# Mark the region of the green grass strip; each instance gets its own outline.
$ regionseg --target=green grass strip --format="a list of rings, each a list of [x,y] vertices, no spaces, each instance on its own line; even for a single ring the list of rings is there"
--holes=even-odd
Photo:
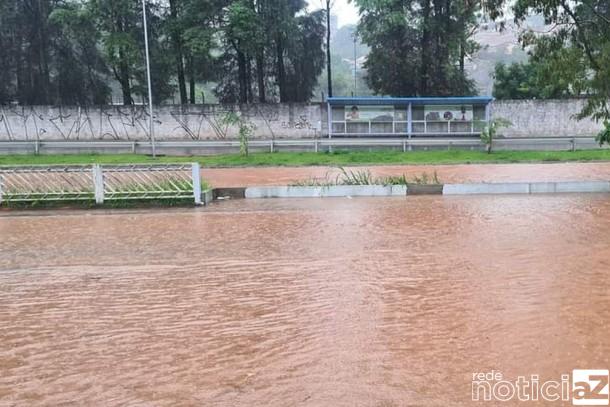
[[[411,152],[387,151],[336,151],[332,153],[296,152],[252,153],[247,157],[236,154],[228,154],[208,156],[165,156],[154,159],[145,155],[121,154],[81,154],[59,155],[0,155],[0,165],[14,165],[85,164],[98,163],[102,164],[198,162],[205,167],[287,166],[330,166],[408,164],[467,164],[471,163],[568,162],[599,161],[610,161],[610,149],[598,150],[556,151],[499,151],[488,154],[484,152],[460,150],[440,151],[415,151]]]

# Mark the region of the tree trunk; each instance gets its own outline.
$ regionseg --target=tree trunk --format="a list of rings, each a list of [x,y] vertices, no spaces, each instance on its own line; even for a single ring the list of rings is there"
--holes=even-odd
[[[431,59],[430,54],[430,0],[424,0],[422,8],[422,23],[423,25],[421,50],[422,48],[419,94],[421,96],[427,96],[428,90],[429,72]]]
[[[463,77],[465,77],[465,55],[466,57],[465,50],[465,41],[463,38],[460,42],[460,50],[459,69],[462,76]],[[465,84],[462,84],[462,88],[461,90],[464,95],[466,91]]]
[[[41,88],[42,103],[47,104],[51,103],[51,99],[50,73],[48,59],[49,55],[48,48],[47,18],[48,19],[47,1],[40,1],[40,23],[39,27],[40,39],[40,73],[42,89]]]
[[[263,50],[260,50],[256,58],[257,83],[258,89],[259,103],[266,103],[265,75],[264,68],[264,57]]]
[[[24,68],[24,60],[23,51],[19,47],[16,48],[17,62],[16,74],[17,86],[17,98],[18,102],[22,105],[27,103],[26,93],[27,91],[27,76],[26,71]],[[20,37],[17,41],[21,40]]]
[[[265,45],[259,43],[255,56],[256,70],[258,94],[258,101],[261,103],[266,103],[266,92],[265,69]],[[263,24],[267,25],[267,0],[258,0],[253,3],[255,10]],[[268,33],[265,33],[263,37],[265,41],[268,39]]]
[[[189,79],[190,81],[189,85],[190,97],[190,103],[192,104],[196,104],[196,84],[194,66],[194,62],[192,57],[191,56],[188,60]]]
[[[239,96],[239,103],[247,103],[247,96],[248,98],[247,89],[247,79],[246,58],[244,53],[238,50],[237,49],[238,69]]]
[[[133,103],[130,82],[130,70],[128,65],[124,61],[124,52],[120,49],[119,54],[121,61],[119,65],[119,82],[122,90],[123,100],[123,105],[132,105]]]
[[[328,93],[328,97],[333,97],[332,84],[332,78],[331,59],[331,55],[330,40],[331,36],[330,17],[330,8],[331,10],[330,4],[331,0],[326,0],[326,23],[327,21],[326,28],[327,28],[326,33],[326,48],[327,70],[327,79]]]
[[[252,65],[251,58],[250,56],[246,56],[246,77],[247,97],[247,101],[248,103],[252,103],[254,101],[252,85]]]
[[[126,56],[123,47],[119,47],[119,59],[118,74],[115,70],[115,77],[116,75],[122,90],[123,100],[123,105],[132,105],[133,101],[130,83],[130,68],[126,60]],[[119,33],[123,33],[127,31],[126,22],[125,24],[121,16],[117,16],[115,24],[116,30]]]
[[[449,46],[451,39],[450,37],[454,35],[453,26],[453,21],[451,11],[451,0],[446,0],[444,6],[444,11],[443,18],[445,23],[443,29],[440,34],[441,38],[442,55],[441,66],[440,64],[443,85],[449,95],[454,94],[451,90],[452,86],[450,79],[447,74],[447,67],[451,62]]]
[[[443,34],[445,24],[443,10],[443,0],[432,0],[434,11],[433,21],[434,51],[433,67],[432,75],[433,83],[433,90],[434,96],[440,95],[444,95],[446,88],[446,84],[444,76],[444,67],[446,62],[445,55],[445,40]]]
[[[284,51],[283,42],[280,36],[276,42],[277,64],[278,85],[279,89],[280,97],[280,102],[287,102],[286,76],[284,61]]]
[[[48,52],[47,23],[48,13],[46,5],[46,1],[37,0],[32,2],[23,2],[25,16],[28,20],[26,29],[28,30],[26,38],[27,43],[28,67],[29,72],[28,101],[31,104],[40,104],[42,105],[50,103],[50,81],[48,60]]]
[[[172,29],[171,33],[173,46],[174,50],[177,76],[179,87],[180,98],[181,104],[188,104],[186,85],[182,45],[182,37],[178,27],[178,0],[169,0],[170,9],[170,13],[172,21]]]

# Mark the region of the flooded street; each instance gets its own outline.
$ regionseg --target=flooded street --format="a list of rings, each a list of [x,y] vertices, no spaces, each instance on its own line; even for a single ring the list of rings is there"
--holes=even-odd
[[[599,180],[608,180],[610,176],[610,162],[570,162],[566,163],[475,164],[439,165],[398,165],[346,166],[347,171],[369,171],[374,177],[400,176],[404,174],[409,178],[420,177],[425,173],[430,176],[436,173],[441,183],[516,182]],[[301,167],[207,168],[202,168],[201,177],[215,187],[234,187],[272,185],[287,185],[295,182],[314,178],[323,179],[327,178],[333,179],[341,173],[338,167],[314,166],[305,166]]]
[[[471,382],[473,372],[501,371],[506,378],[535,374],[552,380],[575,369],[607,369],[610,365],[610,198],[606,195],[573,195],[445,197],[426,196],[392,198],[260,200],[226,201],[201,209],[134,211],[74,211],[3,213],[0,219],[0,406],[435,406],[472,405]]]

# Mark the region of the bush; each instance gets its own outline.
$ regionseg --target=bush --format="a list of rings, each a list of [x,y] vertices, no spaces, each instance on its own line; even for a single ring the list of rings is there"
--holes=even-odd
[[[500,128],[510,127],[513,124],[507,120],[502,118],[498,118],[493,120],[485,127],[481,133],[481,141],[486,145],[486,149],[487,153],[491,153],[493,141],[496,136],[497,132]]]
[[[596,140],[599,144],[601,146],[605,143],[610,144],[610,121],[606,120],[604,120],[604,129],[599,132],[596,137]]]

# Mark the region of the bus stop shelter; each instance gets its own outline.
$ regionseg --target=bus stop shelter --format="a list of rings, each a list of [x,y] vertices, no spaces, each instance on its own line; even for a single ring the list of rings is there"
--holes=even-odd
[[[490,120],[490,104],[493,98],[489,97],[407,97],[403,98],[387,97],[333,97],[327,99],[329,130],[328,134],[329,138],[336,136],[349,137],[399,137],[478,136]]]

